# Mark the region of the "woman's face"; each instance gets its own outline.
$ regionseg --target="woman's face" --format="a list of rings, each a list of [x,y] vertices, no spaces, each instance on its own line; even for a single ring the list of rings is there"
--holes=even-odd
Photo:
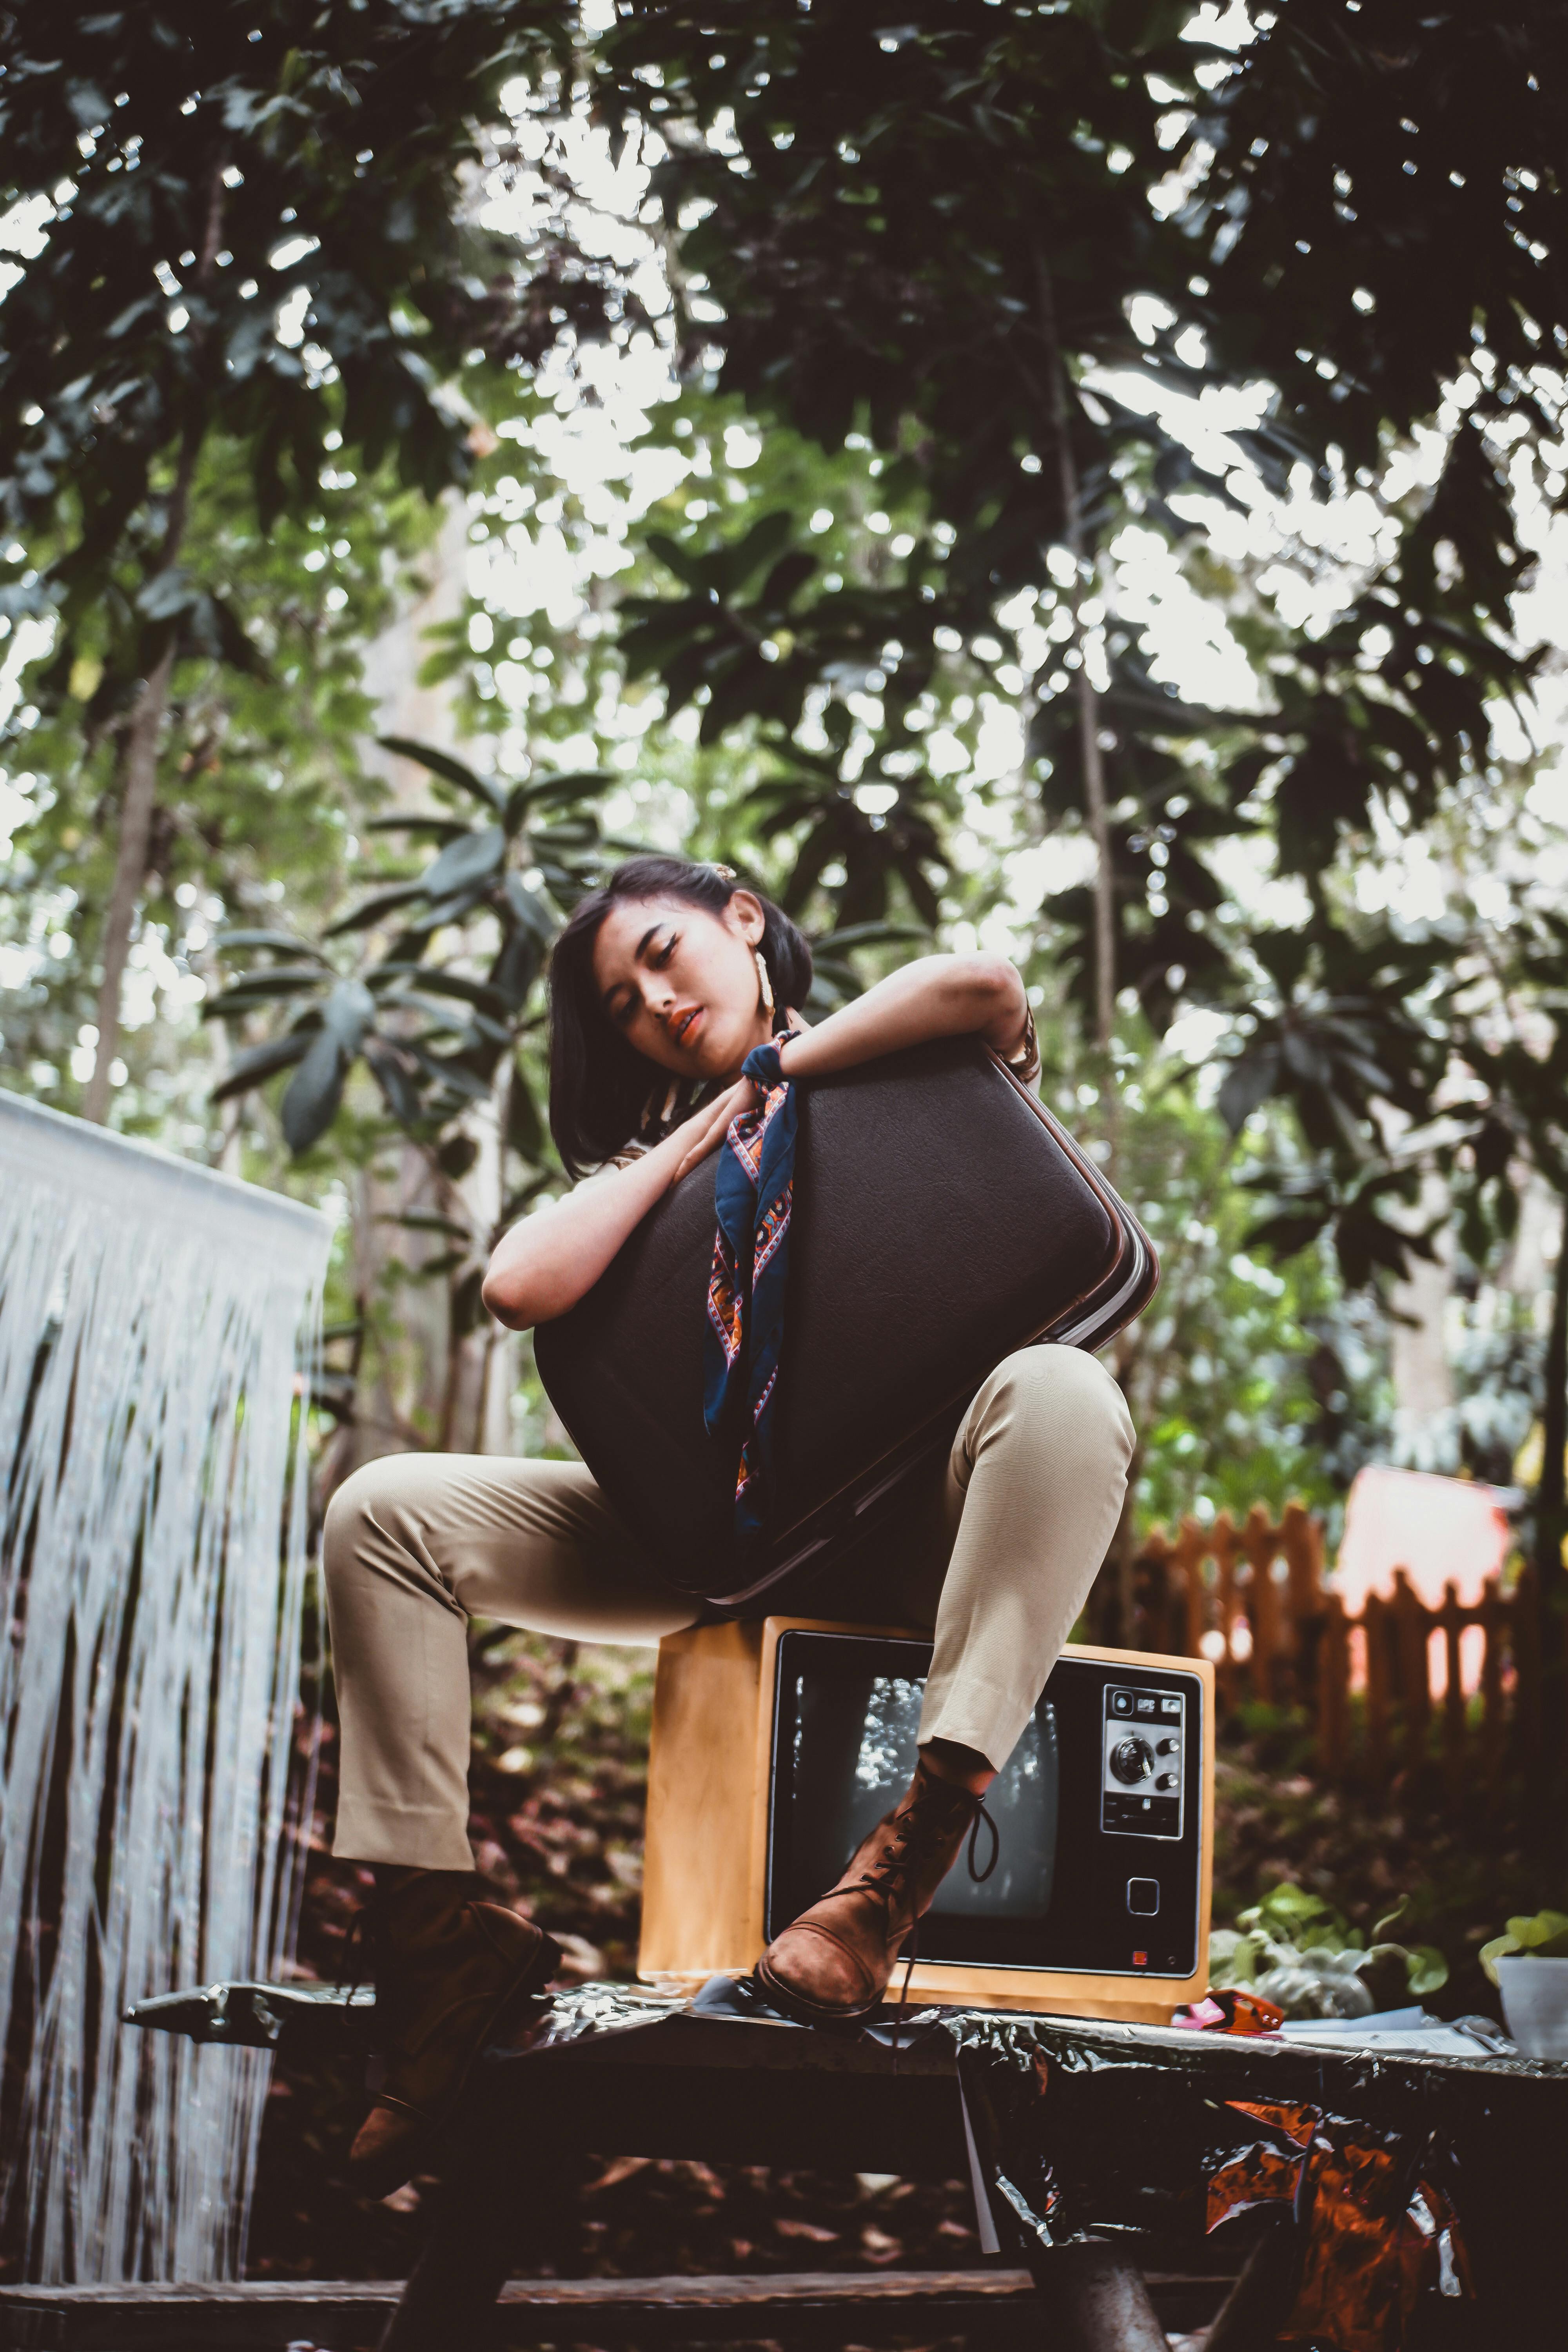
[[[753,894],[737,890],[721,914],[673,898],[617,901],[602,921],[595,938],[592,967],[606,1015],[641,1056],[684,1079],[708,1080],[737,1076],[747,1054],[770,1034],[771,1016],[760,1003],[760,981],[753,950],[763,936],[763,908]]]

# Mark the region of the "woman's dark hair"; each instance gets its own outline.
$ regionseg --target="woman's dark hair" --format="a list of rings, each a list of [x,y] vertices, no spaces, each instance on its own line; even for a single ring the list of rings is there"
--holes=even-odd
[[[579,902],[554,943],[550,966],[550,1124],[562,1160],[573,1177],[612,1155],[642,1128],[656,1087],[668,1082],[632,1047],[605,1013],[592,969],[596,933],[612,907],[620,902],[671,898],[721,915],[738,888],[752,887],[716,866],[650,853],[629,859]],[[756,891],[765,917],[761,949],[769,969],[777,1011],[803,1005],[812,982],[811,950],[798,928],[773,901]],[[693,1097],[689,1087],[678,1115],[683,1116]]]

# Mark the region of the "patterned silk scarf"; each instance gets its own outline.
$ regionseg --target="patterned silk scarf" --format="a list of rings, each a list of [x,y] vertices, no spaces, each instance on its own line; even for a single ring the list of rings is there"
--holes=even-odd
[[[752,1051],[742,1071],[762,1092],[762,1104],[734,1117],[720,1153],[715,1190],[717,1225],[708,1295],[704,1402],[705,1424],[710,1438],[732,1443],[739,1427],[741,1439],[735,1493],[735,1531],[742,1548],[764,1532],[763,1500],[771,1475],[773,1420],[784,1319],[796,1132],[795,1091],[779,1066],[783,1036]]]

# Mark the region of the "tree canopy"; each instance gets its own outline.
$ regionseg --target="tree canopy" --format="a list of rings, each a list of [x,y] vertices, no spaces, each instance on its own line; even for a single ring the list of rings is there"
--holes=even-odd
[[[13,536],[0,575],[0,611],[48,617],[52,656],[33,683],[35,698],[79,698],[89,740],[113,740],[121,766],[119,856],[103,920],[99,1066],[88,1108],[102,1116],[126,951],[152,835],[158,748],[175,660],[191,654],[255,672],[262,658],[223,580],[194,575],[184,558],[196,465],[215,436],[248,484],[264,530],[288,505],[314,504],[331,450],[433,498],[468,475],[471,414],[453,389],[474,362],[521,362],[551,346],[568,314],[582,335],[598,316],[594,289],[554,285],[552,260],[480,227],[469,200],[479,175],[502,160],[489,141],[507,80],[563,54],[569,26],[560,8],[506,1],[379,0],[374,8],[326,8],[300,0],[64,14],[27,1],[7,12],[0,65],[0,199],[31,233],[16,240],[0,341],[0,513]]]
[[[1205,1239],[1142,1370],[1154,1426],[1197,1428],[1181,1357],[1224,1362],[1215,1298],[1252,1331],[1274,1294],[1227,1262],[1299,1254],[1278,1323],[1342,1368],[1356,1351],[1331,1326],[1345,1286],[1388,1282],[1433,1243],[1432,1192],[1471,1264],[1497,1263],[1528,1181],[1565,1191],[1555,1021],[1568,971],[1553,909],[1516,874],[1507,922],[1452,878],[1528,793],[1509,711],[1527,712],[1542,668],[1523,618],[1536,513],[1564,498],[1562,150],[1568,58],[1545,0],[1489,11],[1288,0],[1241,21],[1171,0],[919,0],[894,23],[863,0],[634,1],[589,19],[565,5],[279,5],[93,16],[66,42],[41,9],[14,8],[0,49],[14,277],[0,310],[0,490],[11,533],[6,611],[46,634],[12,736],[48,804],[20,837],[33,888],[75,895],[77,937],[49,1003],[100,971],[98,1108],[107,1101],[114,966],[176,834],[205,877],[226,866],[202,828],[228,824],[227,934],[206,1002],[233,1043],[223,1094],[313,1166],[394,1134],[424,1158],[457,1317],[493,1219],[554,1178],[538,1113],[539,965],[585,877],[649,823],[757,873],[814,931],[827,992],[844,992],[934,936],[1006,936],[1026,968],[1063,1104]],[[497,557],[437,654],[473,744],[426,747],[431,799],[374,809],[357,772],[349,699],[311,731],[289,690],[326,681],[417,546],[416,505],[465,499],[471,541]],[[310,793],[332,793],[365,857],[301,856],[273,919],[259,911],[233,814],[264,711],[305,833]],[[614,491],[579,496],[552,478],[551,418],[601,400],[595,340],[658,374]],[[1206,699],[1157,656],[1128,581],[1131,546],[1151,544],[1237,652],[1235,693]],[[1415,922],[1358,889],[1364,865],[1419,838],[1451,877],[1442,916]],[[619,538],[563,619],[550,595],[497,583],[602,530],[607,498]],[[503,1178],[482,1216],[458,1196],[489,1120],[503,1137]],[[1163,1041],[1198,1013],[1221,1066],[1194,1088]],[[626,210],[606,226],[583,175],[609,140]],[[283,621],[279,578],[305,548],[331,563]],[[1273,515],[1275,558],[1237,554],[1226,522]],[[1302,1391],[1289,1411],[1344,1467],[1352,1453]],[[1354,508],[1362,550],[1330,557],[1315,529]],[[1306,623],[1277,581],[1311,581]],[[1320,1399],[1371,1387],[1325,1370]],[[1551,1360],[1568,1365],[1568,1290]]]
[[[698,575],[633,642],[657,656],[677,696],[706,683],[709,732],[748,716],[789,733],[809,689],[855,658],[889,672],[889,740],[942,631],[990,641],[1010,598],[1054,594],[1060,555],[1100,585],[1095,560],[1131,517],[1191,541],[1199,523],[1171,502],[1185,490],[1236,497],[1172,421],[1172,396],[1257,386],[1257,422],[1229,431],[1230,462],[1277,492],[1301,464],[1322,488],[1374,478],[1390,441],[1438,415],[1447,386],[1467,376],[1474,396],[1436,483],[1385,563],[1318,640],[1274,649],[1268,708],[1254,719],[1184,709],[1151,684],[1125,632],[1105,634],[1097,723],[1080,725],[1074,645],[1031,683],[1030,774],[1050,821],[1103,803],[1107,948],[1157,1016],[1181,993],[1250,987],[1205,920],[1219,898],[1205,855],[1215,836],[1264,827],[1283,869],[1316,881],[1391,787],[1416,824],[1489,757],[1489,700],[1524,689],[1531,668],[1508,607],[1521,571],[1508,470],[1487,435],[1499,422],[1544,443],[1559,430],[1552,366],[1568,343],[1556,163],[1563,96],[1538,74],[1557,38],[1550,9],[1495,16],[1288,4],[1237,57],[1194,39],[1184,6],[927,7],[893,27],[860,0],[807,12],[780,5],[626,8],[601,48],[609,109],[666,146],[653,180],[676,246],[689,336],[712,352],[719,387],[829,447],[858,426],[889,458],[888,490],[919,508],[915,547],[868,612],[820,590],[779,516],[765,580],[755,560]],[[1208,791],[1188,791],[1163,746],[1203,735],[1221,748]],[[1150,827],[1166,835],[1162,913],[1148,920]]]

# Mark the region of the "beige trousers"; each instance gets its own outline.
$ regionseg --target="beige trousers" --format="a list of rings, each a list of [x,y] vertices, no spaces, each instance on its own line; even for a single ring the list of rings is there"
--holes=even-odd
[[[659,1580],[582,1465],[522,1458],[405,1454],[366,1464],[333,1496],[325,1519],[324,1563],[342,1747],[335,1854],[371,1861],[466,1871],[470,1709],[465,1621],[474,1615],[557,1636],[648,1645],[694,1622],[694,1602]],[[1044,1345],[1013,1354],[990,1375],[971,1403],[947,1460],[906,1497],[898,1524],[878,1539],[881,1570],[841,1608],[839,1588],[812,1599],[823,1616],[935,1627],[920,1736],[973,1748],[1000,1769],[1026,1722],[1108,1549],[1121,1507],[1133,1433],[1121,1391],[1098,1360],[1075,1349]]]

